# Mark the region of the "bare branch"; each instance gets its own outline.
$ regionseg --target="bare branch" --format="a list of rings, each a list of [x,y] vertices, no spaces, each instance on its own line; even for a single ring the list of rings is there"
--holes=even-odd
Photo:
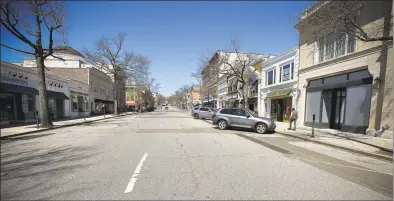
[[[1,46],[5,47],[12,50],[23,53],[33,55],[35,55],[35,53],[25,51],[14,48],[4,44],[1,44]]]

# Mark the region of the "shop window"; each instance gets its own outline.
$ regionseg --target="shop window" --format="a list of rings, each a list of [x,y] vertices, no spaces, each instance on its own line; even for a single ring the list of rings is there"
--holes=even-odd
[[[308,87],[316,87],[324,85],[323,84],[322,79],[316,79],[318,80],[313,80],[309,81],[309,83]]]
[[[315,114],[315,121],[316,123],[319,122],[320,110],[321,95],[321,91],[317,91],[317,92],[307,92],[306,103],[305,122],[312,123],[313,121],[313,114]]]
[[[349,73],[349,80],[360,80],[366,78],[371,78],[371,76],[368,72],[368,70],[364,70],[360,71]]]
[[[78,112],[84,112],[84,97],[82,96],[78,96],[77,100],[78,102]]]
[[[72,111],[74,112],[78,112],[78,96],[75,94],[71,94],[72,104]]]
[[[28,97],[28,112],[34,112],[34,96],[29,94]]]
[[[370,104],[371,98],[372,87],[371,84],[359,86],[352,87],[348,87],[347,92],[346,102],[350,104],[346,104],[345,124],[346,126],[357,127],[367,127],[369,123]]]
[[[347,81],[347,74],[341,74],[343,75],[334,76],[326,78],[324,78],[324,85],[330,85],[338,83],[342,83]]]
[[[84,96],[84,99],[85,111],[89,111],[89,97],[88,96]]]

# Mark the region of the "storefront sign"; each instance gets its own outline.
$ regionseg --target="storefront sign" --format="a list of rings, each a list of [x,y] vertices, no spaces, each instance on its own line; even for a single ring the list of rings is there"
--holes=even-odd
[[[28,76],[26,76],[22,74],[8,74],[2,73],[1,76],[1,82],[6,82],[15,84],[28,86]]]
[[[22,109],[23,113],[28,113],[28,98],[27,94],[23,94],[21,95],[22,101]]]

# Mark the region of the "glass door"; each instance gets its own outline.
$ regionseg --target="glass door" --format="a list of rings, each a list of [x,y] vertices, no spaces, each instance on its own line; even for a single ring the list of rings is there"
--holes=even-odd
[[[346,88],[337,88],[339,89],[334,89],[330,90],[332,99],[331,110],[331,115],[329,115],[330,119],[330,128],[335,129],[341,129],[342,125],[343,125],[344,115],[344,108],[346,96]]]
[[[277,121],[277,101],[279,100],[275,99],[271,99],[271,119],[274,119],[272,120]]]
[[[277,117],[277,121],[283,122],[284,121],[285,105],[285,99],[278,99],[277,110],[278,111],[277,114],[278,112]]]

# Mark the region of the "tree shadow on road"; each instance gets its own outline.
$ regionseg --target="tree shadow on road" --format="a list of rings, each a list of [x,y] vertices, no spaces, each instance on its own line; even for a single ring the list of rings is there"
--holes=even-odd
[[[5,138],[1,140],[1,144],[5,144],[13,142],[20,140],[29,140],[38,138],[43,137],[49,136],[57,133],[46,133],[44,134],[36,134],[24,135],[12,137],[12,136]]]
[[[11,149],[5,150],[2,149],[1,158],[1,195],[2,199],[24,199],[31,198],[36,199],[42,196],[47,196],[49,191],[60,191],[64,193],[61,186],[57,185],[54,181],[60,177],[66,175],[71,175],[81,169],[94,165],[86,161],[91,158],[96,156],[101,153],[94,147],[85,147],[79,146],[65,145],[53,149],[37,148],[31,149],[27,148],[20,151]],[[69,189],[75,188],[72,185]]]

